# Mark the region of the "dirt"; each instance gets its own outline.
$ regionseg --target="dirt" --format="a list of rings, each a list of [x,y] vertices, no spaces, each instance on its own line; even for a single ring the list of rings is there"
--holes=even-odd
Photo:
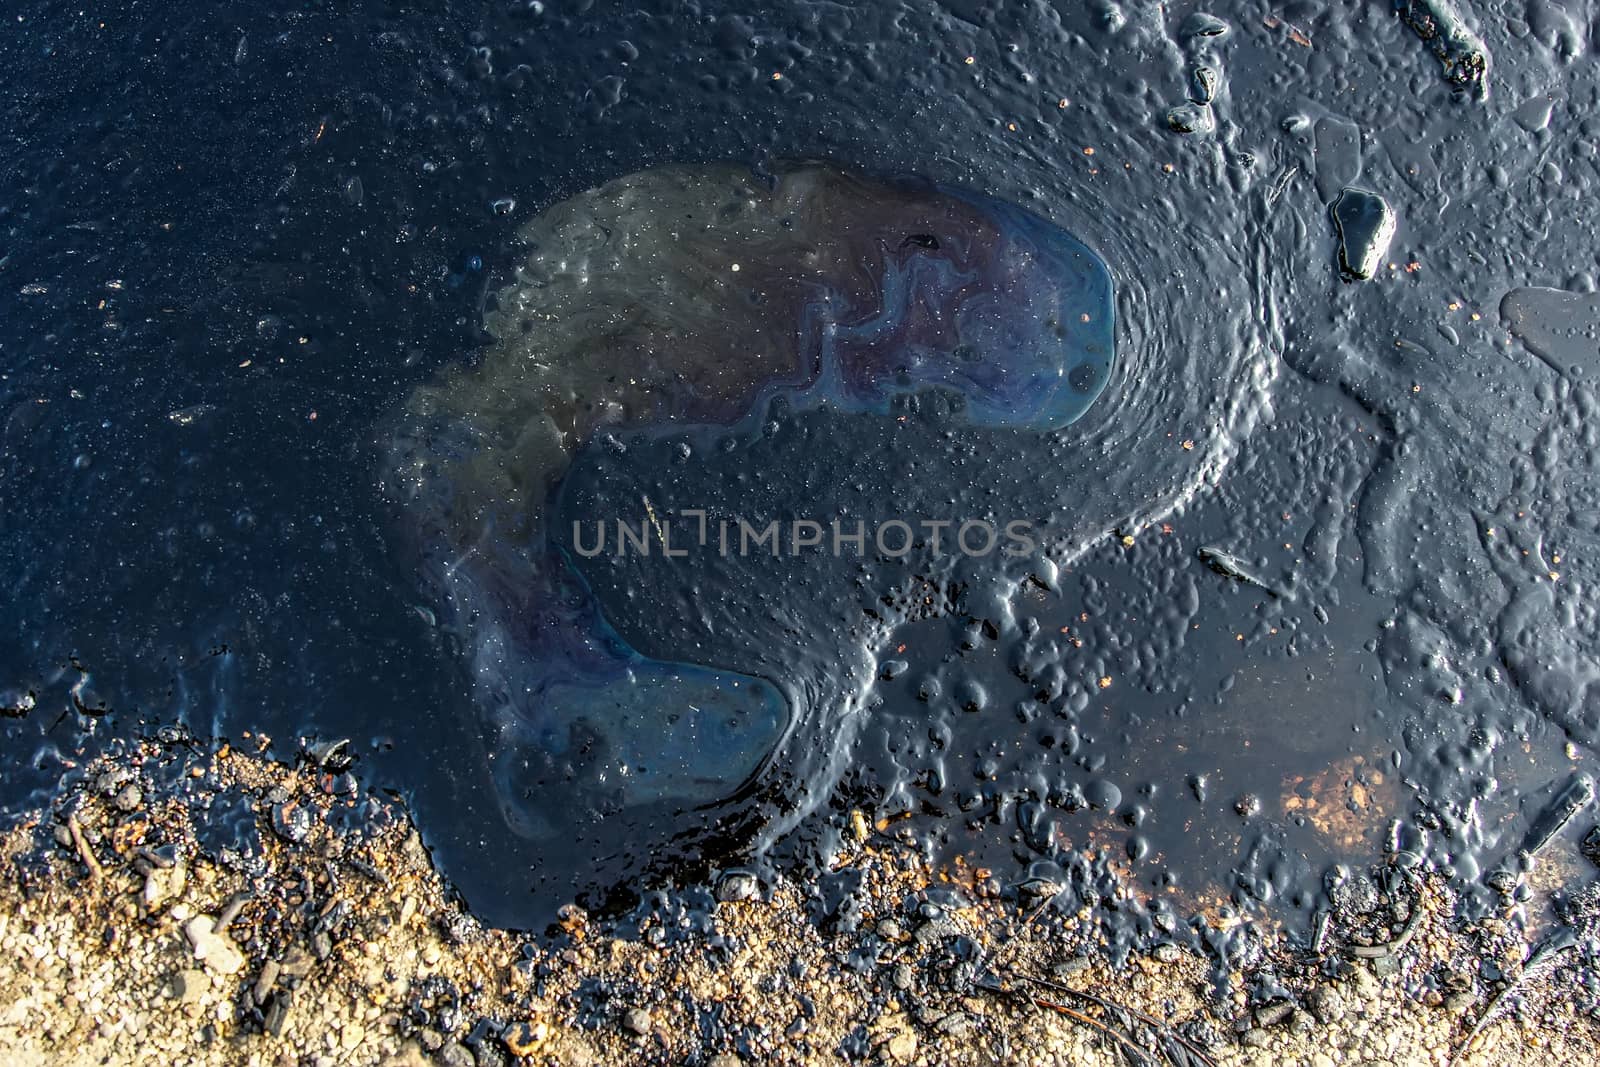
[[[971,891],[973,872],[929,870],[914,854],[854,813],[841,813],[848,843],[836,866],[853,890],[842,907],[821,908],[815,887],[727,872],[712,886],[671,889],[620,917],[597,919],[568,908],[561,926],[536,936],[479,925],[436,872],[413,825],[397,802],[366,795],[327,751],[289,767],[236,750],[144,742],[69,773],[54,799],[3,837],[8,875],[0,885],[0,1047],[8,1064],[694,1064],[875,1062],[889,1064],[1342,1063],[1501,1064],[1593,1061],[1600,1046],[1592,978],[1593,907],[1576,906],[1535,944],[1521,904],[1473,924],[1456,918],[1450,893],[1430,878],[1353,877],[1312,952],[1280,931],[1260,929],[1235,967],[1169,942],[1114,963],[1093,914],[1060,915],[1048,908],[1050,885],[989,898]]]

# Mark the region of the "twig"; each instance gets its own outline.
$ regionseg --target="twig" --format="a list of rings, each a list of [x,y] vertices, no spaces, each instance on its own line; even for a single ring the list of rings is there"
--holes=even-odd
[[[103,878],[103,870],[84,837],[75,814],[68,816],[66,825],[70,836],[80,857],[88,869],[90,881],[97,883]]]
[[[1551,965],[1556,957],[1574,946],[1576,942],[1570,931],[1560,931],[1546,939],[1532,954],[1519,975],[1494,996],[1459,1048],[1451,1056],[1449,1066],[1453,1067],[1500,1012],[1508,998],[1520,989],[1525,982]]]
[[[1027,999],[1039,1006],[1051,1009],[1084,1024],[1113,1039],[1122,1047],[1141,1060],[1149,1060],[1151,1056],[1149,1052],[1115,1029],[1094,1019],[1087,1015],[1072,1008],[1039,996],[1028,995]]]
[[[1161,1034],[1170,1036],[1207,1067],[1216,1067],[1204,1052],[1181,1035],[1169,1024],[1145,1013],[1089,992],[1077,990],[1065,985],[1045,979],[1019,973],[1014,976],[1023,981],[1055,991],[1079,997],[1109,1011],[1119,1011],[1155,1029]]]
[[[229,928],[237,918],[245,905],[251,898],[251,894],[246,891],[240,891],[229,898],[214,924],[213,930],[218,934],[226,934]]]
[[[1386,957],[1399,951],[1411,938],[1420,924],[1423,912],[1422,902],[1418,900],[1414,907],[1410,917],[1399,935],[1387,943],[1372,946],[1350,945],[1344,946],[1344,951],[1353,956],[1366,959],[1376,959]]]

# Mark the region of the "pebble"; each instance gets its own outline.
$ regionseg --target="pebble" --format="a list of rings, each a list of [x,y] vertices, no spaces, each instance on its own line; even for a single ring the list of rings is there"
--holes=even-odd
[[[624,1028],[639,1036],[645,1036],[649,1034],[652,1024],[652,1017],[646,1009],[635,1007],[627,1011],[622,1020]]]
[[[1309,1007],[1316,1020],[1325,1025],[1334,1023],[1343,1018],[1346,1013],[1344,999],[1338,989],[1331,985],[1321,985],[1312,990],[1308,998]]]
[[[1167,115],[1167,124],[1173,131],[1184,134],[1198,134],[1209,133],[1215,130],[1216,124],[1214,113],[1210,105],[1185,102],[1170,109]]]
[[[269,960],[264,964],[252,991],[252,998],[257,1006],[264,1005],[269,997],[280,974],[281,966],[276,960]]]
[[[1084,955],[1078,955],[1056,964],[1051,967],[1052,977],[1058,980],[1064,979],[1088,969],[1092,963],[1089,957]]]
[[[1257,1025],[1264,1028],[1274,1026],[1289,1016],[1294,1009],[1293,1005],[1284,1001],[1280,1001],[1258,1008],[1254,1015]]]
[[[512,1024],[501,1036],[502,1041],[513,1054],[520,1057],[532,1056],[549,1037],[549,1027],[543,1020],[525,1020]]]
[[[292,844],[302,844],[309,835],[313,821],[311,813],[306,804],[287,801],[273,805],[271,813],[271,824],[274,831],[280,838]]]
[[[757,898],[760,892],[759,883],[755,876],[746,872],[735,871],[724,874],[716,886],[715,895],[717,900],[724,903],[748,901]]]
[[[146,911],[152,911],[183,892],[187,878],[186,866],[181,862],[169,868],[153,868],[146,877],[143,887],[141,899]]]
[[[268,1033],[275,1037],[280,1037],[287,1022],[288,1011],[292,1003],[292,994],[287,990],[283,990],[276,993],[266,1006],[264,1014],[264,1025]]]
[[[211,971],[224,975],[237,974],[245,966],[245,959],[229,937],[215,932],[216,919],[204,914],[195,916],[185,924],[184,931],[193,949],[194,957],[199,960]]]
[[[1223,37],[1231,31],[1229,24],[1217,17],[1205,12],[1195,12],[1187,15],[1179,27],[1179,36],[1186,39]]]
[[[1397,227],[1395,214],[1386,201],[1375,192],[1346,186],[1331,205],[1330,210],[1338,240],[1341,273],[1346,280],[1369,280],[1380,267]]]

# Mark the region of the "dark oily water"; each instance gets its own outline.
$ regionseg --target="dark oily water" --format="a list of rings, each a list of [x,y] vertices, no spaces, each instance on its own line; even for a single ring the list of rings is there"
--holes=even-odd
[[[1600,529],[1596,457],[1595,11],[1574,2],[1507,16],[1456,5],[984,8],[973,5],[699,7],[691,14],[555,2],[412,17],[363,7],[115,19],[24,6],[0,46],[10,97],[0,175],[0,566],[12,609],[0,623],[4,805],[15,812],[104,739],[179,725],[219,739],[270,736],[279,755],[348,736],[360,775],[407,794],[444,870],[488,920],[539,926],[566,900],[625,903],[642,888],[752,861],[823,872],[853,808],[950,868],[1068,886],[1060,907],[1102,903],[1117,945],[1169,935],[1188,914],[1226,907],[1304,922],[1343,870],[1384,859],[1447,870],[1475,904],[1588,875],[1575,844],[1593,824],[1593,747],[1600,738],[1600,621],[1590,606]]]
[[[390,481],[416,530],[423,570],[464,645],[492,741],[489,758],[508,823],[533,840],[597,833],[627,825],[617,814],[646,805],[704,809],[750,781],[786,734],[796,748],[818,748],[813,721],[827,717],[814,694],[839,687],[829,680],[798,681],[800,662],[846,662],[837,613],[812,620],[806,635],[752,630],[769,614],[749,609],[754,575],[718,575],[701,584],[679,572],[670,604],[634,602],[605,613],[587,592],[578,561],[603,556],[681,559],[693,517],[699,546],[737,555],[795,549],[796,527],[741,524],[727,509],[690,508],[657,492],[632,493],[594,521],[550,519],[549,498],[577,476],[573,459],[617,454],[641,431],[637,455],[683,465],[704,453],[749,490],[751,444],[771,432],[770,412],[820,409],[893,427],[916,400],[959,408],[974,424],[1055,429],[1073,422],[1103,388],[1113,360],[1111,280],[1095,254],[1039,218],[920,185],[876,182],[817,165],[786,168],[764,180],[733,166],[644,171],[547,210],[521,235],[534,252],[487,321],[496,343],[478,366],[419,389],[398,421]],[[761,670],[715,671],[740,657],[730,644],[733,631],[778,655]],[[803,503],[816,475],[801,456],[785,461]],[[824,526],[814,522],[798,534],[807,549],[825,549]],[[864,457],[848,434],[834,442],[852,467]],[[710,617],[721,610],[743,619],[721,633]],[[634,645],[664,646],[677,654],[642,657]],[[808,576],[777,576],[767,584],[813,585]],[[858,678],[825,701],[847,700]],[[984,528],[991,553],[1000,533]]]

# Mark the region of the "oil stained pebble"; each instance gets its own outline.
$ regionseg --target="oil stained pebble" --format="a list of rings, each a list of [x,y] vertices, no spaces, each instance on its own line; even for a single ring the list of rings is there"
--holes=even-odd
[[[1591,828],[1581,843],[1580,848],[1581,853],[1593,864],[1600,867],[1600,826]]]
[[[1396,0],[1394,7],[1399,17],[1425,44],[1441,63],[1446,80],[1452,84],[1470,91],[1480,99],[1487,94],[1487,78],[1491,60],[1489,51],[1482,40],[1467,24],[1461,13],[1451,0]]]
[[[1531,134],[1546,130],[1550,123],[1556,97],[1548,94],[1541,94],[1527,100],[1512,113],[1512,118],[1520,128]]]
[[[1180,38],[1215,38],[1227,35],[1231,31],[1228,23],[1208,13],[1196,12],[1186,17],[1180,25],[1179,34]]]
[[[1087,786],[1086,793],[1086,798],[1093,807],[1108,811],[1114,811],[1121,802],[1122,794],[1119,787],[1106,779],[1096,779]]]
[[[1393,211],[1385,200],[1375,192],[1346,186],[1331,205],[1330,211],[1339,244],[1339,260],[1341,275],[1347,280],[1364,280],[1372,278],[1381,264],[1396,230],[1396,219]]]
[[[304,842],[310,831],[312,824],[312,817],[306,805],[286,801],[273,806],[271,815],[273,831],[282,839],[294,845]]]
[[[1211,106],[1185,102],[1170,109],[1167,115],[1167,122],[1170,128],[1176,132],[1184,134],[1201,134],[1213,132],[1216,126],[1215,116]]]
[[[715,894],[717,901],[724,903],[743,902],[759,897],[760,887],[756,878],[748,872],[735,871],[724,874],[716,886]]]

